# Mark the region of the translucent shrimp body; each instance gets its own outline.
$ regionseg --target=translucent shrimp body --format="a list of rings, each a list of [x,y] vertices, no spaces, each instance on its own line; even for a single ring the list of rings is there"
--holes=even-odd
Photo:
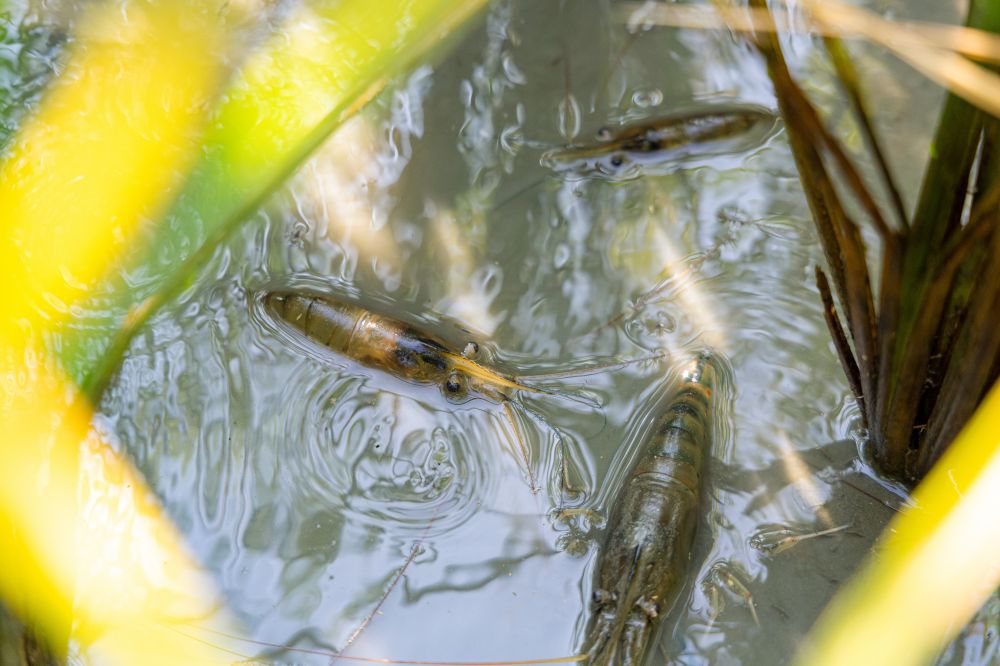
[[[624,126],[616,129],[603,128],[597,132],[597,142],[587,145],[572,145],[549,150],[541,156],[541,164],[560,172],[623,178],[636,175],[642,167],[693,157],[745,150],[761,143],[772,134],[777,122],[775,114],[764,107],[741,105],[676,112],[659,119]]]
[[[264,305],[272,315],[292,326],[314,342],[364,365],[413,382],[438,385],[446,394],[457,395],[470,390],[495,399],[506,399],[511,390],[538,391],[495,372],[467,357],[449,350],[447,343],[404,322],[365,309],[353,304],[318,296],[269,291],[264,297]]]
[[[614,504],[596,570],[593,616],[587,634],[585,650],[591,665],[640,666],[662,618],[671,608],[683,583],[697,522],[703,462],[710,449],[710,415],[716,371],[709,356],[704,354],[697,358],[674,395],[629,472]]]

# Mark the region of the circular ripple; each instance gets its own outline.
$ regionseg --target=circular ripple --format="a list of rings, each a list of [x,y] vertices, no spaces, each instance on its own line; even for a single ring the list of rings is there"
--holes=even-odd
[[[432,535],[454,529],[470,518],[477,504],[491,492],[482,446],[473,443],[477,423],[487,418],[480,412],[441,413],[415,399],[366,388],[366,379],[346,376],[311,362],[303,362],[283,390],[288,408],[281,417],[281,427],[287,435],[281,455],[287,475],[301,501],[340,507],[349,521],[397,533],[399,528]]]

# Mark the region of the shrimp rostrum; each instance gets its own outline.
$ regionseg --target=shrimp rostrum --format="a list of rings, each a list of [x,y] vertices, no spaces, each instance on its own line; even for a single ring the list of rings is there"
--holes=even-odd
[[[603,546],[598,559],[593,597],[594,608],[584,648],[590,665],[640,666],[649,647],[656,635],[660,620],[669,612],[684,582],[697,522],[703,462],[710,449],[710,416],[715,380],[715,370],[711,357],[705,352],[695,360],[636,458],[613,505]]]

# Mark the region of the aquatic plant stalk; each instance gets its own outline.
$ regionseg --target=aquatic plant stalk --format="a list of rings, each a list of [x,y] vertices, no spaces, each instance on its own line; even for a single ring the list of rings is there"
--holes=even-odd
[[[819,290],[836,348],[867,423],[876,458],[885,470],[909,483],[925,478],[914,494],[915,504],[890,525],[878,554],[839,596],[818,624],[798,662],[805,664],[877,663],[918,664],[928,660],[947,643],[1000,583],[1000,525],[993,515],[1000,502],[1000,388],[995,388],[950,449],[952,440],[1000,374],[1000,235],[996,222],[1000,185],[996,148],[1000,123],[956,95],[948,95],[916,209],[908,222],[887,163],[866,114],[863,95],[840,43],[829,37],[830,54],[860,121],[895,210],[898,224],[888,229],[870,211],[871,196],[859,195],[858,186],[865,188],[835,138],[815,123],[819,116],[788,72],[778,40],[772,35],[761,40],[802,181],[834,280],[832,291],[822,271],[817,269]],[[854,292],[866,279],[850,280],[850,271],[867,277],[864,244],[858,257],[843,233],[858,230],[844,212],[842,188],[868,213],[883,242],[877,311],[857,307],[869,295]],[[1000,8],[974,1],[968,20],[975,28],[1000,29]],[[838,296],[851,340],[847,340],[831,291]],[[846,187],[838,188],[827,164],[835,164]]]
[[[1000,178],[996,178],[994,140],[997,126],[982,112],[955,94],[947,99],[916,209],[910,221],[867,113],[857,77],[840,40],[829,36],[826,41],[832,60],[855,111],[892,205],[892,215],[885,215],[837,139],[829,133],[811,103],[789,73],[775,35],[760,37],[802,181],[825,253],[832,287],[823,275],[817,276],[825,312],[840,358],[861,407],[879,465],[891,475],[911,483],[923,477],[972,412],[998,373],[1000,349],[982,333],[1000,324],[1000,306],[990,269],[1000,257],[1000,246],[989,242],[994,224],[983,219],[996,213],[978,206],[967,221],[967,192],[973,192],[973,203],[987,195]],[[878,232],[883,245],[877,299],[872,293],[865,243],[843,200],[851,197]],[[970,24],[979,29],[1000,29],[1000,15],[986,3],[976,2],[970,8]],[[822,10],[811,0],[803,6],[832,20],[827,3]],[[844,325],[839,322],[835,301],[841,303]]]

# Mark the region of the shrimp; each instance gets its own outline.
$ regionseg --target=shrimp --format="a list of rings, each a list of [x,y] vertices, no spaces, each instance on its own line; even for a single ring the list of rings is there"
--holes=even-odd
[[[781,526],[764,526],[748,540],[751,547],[768,556],[773,556],[781,553],[791,548],[802,541],[814,538],[826,536],[841,532],[850,528],[852,524],[845,524],[825,529],[811,532],[792,529]]]
[[[512,453],[522,459],[532,492],[538,492],[538,487],[531,468],[529,451],[511,407],[513,392],[549,393],[544,389],[528,386],[488,368],[472,359],[479,351],[478,343],[468,342],[461,354],[450,351],[446,342],[399,320],[367,310],[356,305],[319,296],[280,292],[267,292],[262,298],[266,309],[316,343],[371,368],[381,370],[408,381],[439,386],[447,398],[458,398],[469,393],[481,395],[500,403],[513,430],[516,446],[511,445]]]
[[[702,582],[703,588],[710,601],[711,610],[711,620],[709,630],[725,607],[727,595],[738,600],[748,611],[756,626],[761,627],[759,616],[756,609],[757,605],[748,586],[744,581],[746,575],[737,564],[726,562],[718,562],[711,567],[707,576]]]
[[[716,373],[711,356],[704,352],[694,362],[627,476],[611,513],[603,547],[597,563],[593,616],[586,635],[585,651],[591,665],[640,665],[656,633],[660,619],[668,613],[682,586],[697,523],[703,461],[710,448],[710,416]]]
[[[776,126],[776,115],[765,108],[752,105],[734,105],[707,109],[682,111],[658,119],[625,126],[616,130],[604,127],[597,131],[596,143],[589,145],[572,145],[556,148],[545,152],[540,159],[542,165],[558,171],[572,171],[583,175],[628,176],[636,173],[638,167],[645,164],[659,164],[673,159],[745,149],[763,141],[771,134]]]
[[[277,292],[270,292],[264,295],[264,305],[273,314],[318,344],[367,366],[416,383],[438,385],[447,396],[456,397],[468,392],[474,392],[500,401],[509,400],[513,391],[538,393],[546,391],[522,384],[482,365],[471,358],[479,351],[476,342],[469,342],[461,354],[449,350],[447,343],[406,323],[362,308],[356,305],[319,296]]]

